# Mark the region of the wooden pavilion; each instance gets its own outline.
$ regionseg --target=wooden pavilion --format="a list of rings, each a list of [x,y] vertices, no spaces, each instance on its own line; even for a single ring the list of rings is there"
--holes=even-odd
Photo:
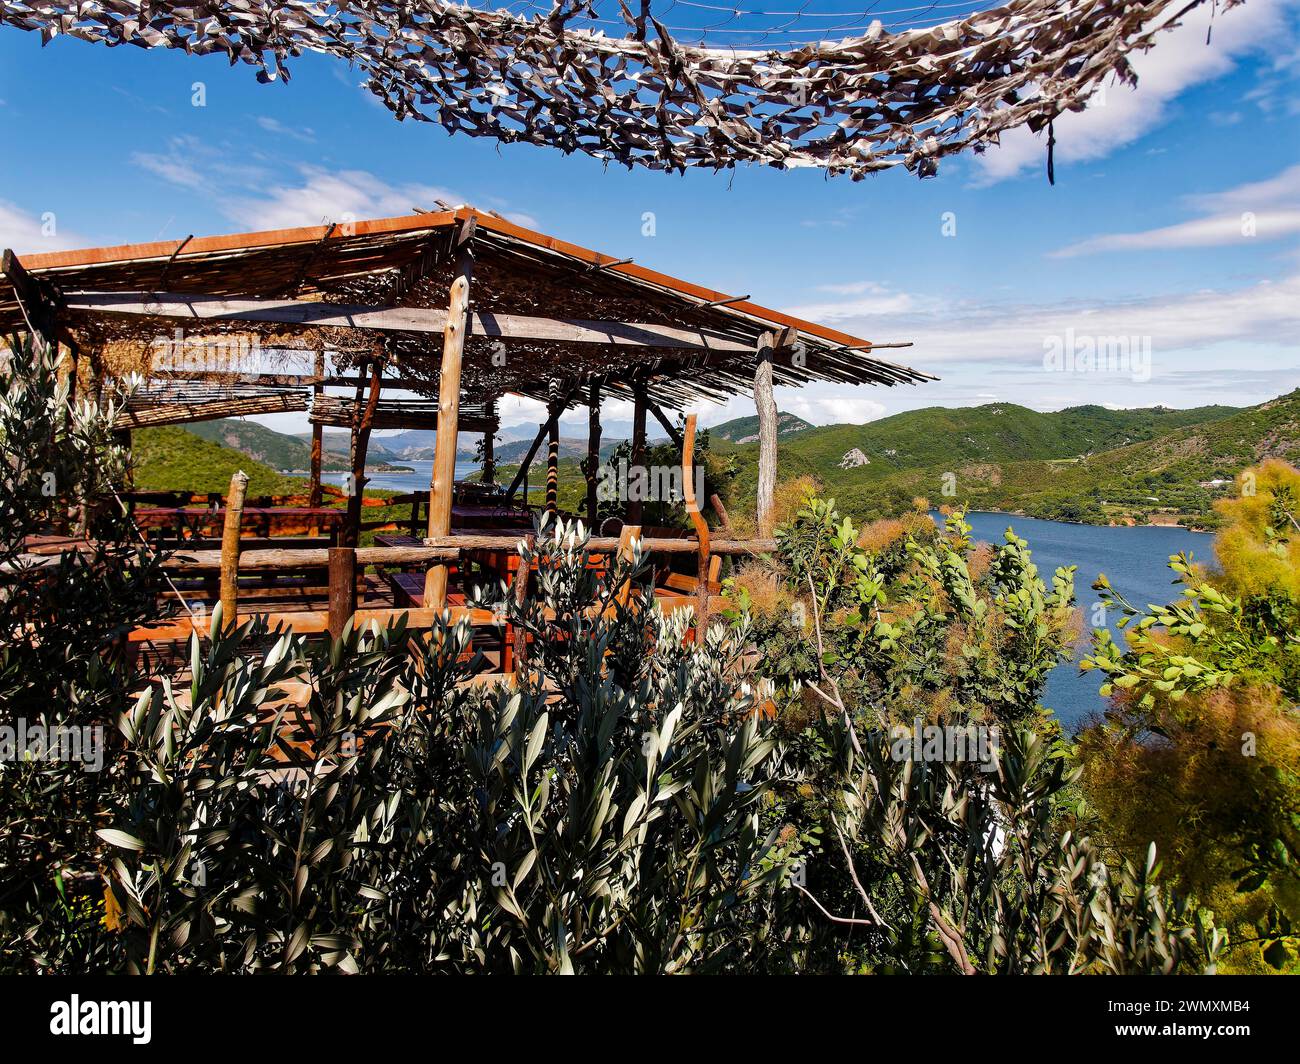
[[[421,607],[434,612],[447,603],[448,564],[460,549],[451,537],[457,433],[483,433],[485,463],[491,469],[498,400],[509,393],[545,402],[547,414],[514,480],[500,495],[512,500],[545,440],[552,485],[558,453],[559,419],[566,410],[585,405],[590,413],[587,514],[594,524],[601,399],[616,396],[634,404],[633,465],[644,460],[647,414],[688,449],[670,416],[701,401],[753,393],[760,421],[758,540],[769,538],[776,473],[776,412],[772,387],[822,381],[850,384],[914,384],[934,378],[876,356],[876,344],[713,290],[526,229],[493,213],[463,206],[385,219],[21,256],[5,251],[0,282],[0,330],[33,332],[64,349],[64,365],[76,388],[98,390],[111,378],[136,371],[145,379],[118,421],[122,429],[282,411],[306,411],[313,426],[311,502],[319,506],[322,426],[349,427],[354,488],[336,550],[350,551],[352,565],[380,560],[384,547],[356,553],[368,442],[373,429],[418,427],[437,429],[425,542],[389,554],[429,564]],[[666,549],[698,551],[703,559],[724,549],[695,513],[696,540]],[[240,569],[272,562],[255,550],[241,555]],[[640,503],[630,501],[626,526],[640,526]]]

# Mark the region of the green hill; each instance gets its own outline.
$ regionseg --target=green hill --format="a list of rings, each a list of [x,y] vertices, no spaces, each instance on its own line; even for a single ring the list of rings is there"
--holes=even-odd
[[[1054,454],[1020,458],[1032,438],[1015,430],[951,447],[952,456],[905,467],[825,468],[797,450],[782,477],[808,473],[818,476],[846,511],[866,518],[899,511],[914,497],[1064,520],[1179,522],[1204,528],[1214,525],[1213,501],[1230,490],[1232,478],[1243,469],[1268,457],[1300,461],[1300,395],[1300,390],[1248,409],[1209,407],[1190,410],[1104,411],[1089,406],[1025,419],[1027,428],[1040,430],[1043,418],[1057,419],[1062,436]],[[1060,449],[1088,438],[1121,442],[1086,453],[1060,454]]]
[[[1237,412],[1232,407],[1204,407],[1185,410],[1166,409],[1111,410],[1098,406],[1081,406],[1047,414],[1006,402],[975,407],[953,408],[932,407],[909,411],[862,425],[836,425],[806,430],[787,440],[780,453],[794,453],[812,468],[830,477],[856,448],[867,461],[855,467],[866,478],[883,478],[899,470],[960,461],[1004,461],[1077,457],[1159,436],[1180,427],[1216,419]]]
[[[277,470],[307,470],[310,463],[310,444],[295,436],[278,432],[256,422],[236,419],[222,419],[185,425],[188,431],[202,439],[235,449]],[[329,471],[346,471],[349,467],[347,461],[328,449],[322,449],[322,469]]]
[[[757,441],[759,427],[757,414],[734,419],[709,428],[710,437],[712,441],[724,440],[741,445]],[[777,440],[786,439],[803,432],[814,429],[812,424],[793,414],[783,411],[777,411]]]
[[[240,451],[199,437],[179,425],[136,430],[132,435],[132,456],[135,487],[142,490],[188,490],[199,492],[227,492],[232,474],[241,469],[249,476],[248,495],[255,496],[293,492],[302,487],[303,482],[279,474],[276,470]]]

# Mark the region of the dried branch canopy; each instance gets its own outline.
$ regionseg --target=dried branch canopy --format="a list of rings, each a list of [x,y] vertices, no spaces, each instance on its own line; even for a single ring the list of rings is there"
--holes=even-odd
[[[530,18],[427,0],[393,3],[365,0],[334,4],[303,2],[151,3],[137,0],[0,2],[0,23],[39,32],[46,41],[60,34],[109,45],[179,48],[195,54],[219,53],[257,67],[262,80],[288,79],[287,60],[310,51],[350,61],[397,117],[438,122],[450,131],[580,151],[610,162],[668,170],[758,162],[778,167],[813,166],[856,178],[900,164],[924,177],[935,172],[939,158],[969,146],[979,151],[1012,126],[1040,130],[1065,110],[1078,110],[1109,76],[1136,83],[1127,57],[1204,0],[1023,0],[930,28],[888,33],[875,23],[866,36],[781,51],[748,51],[677,44],[658,21],[623,11],[630,33],[622,39],[566,25],[587,10],[559,2],[547,17]]]

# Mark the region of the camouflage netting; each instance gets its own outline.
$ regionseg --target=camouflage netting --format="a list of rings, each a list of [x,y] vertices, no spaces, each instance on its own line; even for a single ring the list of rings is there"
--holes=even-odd
[[[668,170],[758,162],[778,167],[811,166],[855,177],[900,164],[926,177],[946,154],[996,143],[1001,132],[1024,124],[1037,132],[1066,110],[1077,110],[1111,76],[1133,84],[1129,53],[1150,47],[1159,31],[1208,0],[1025,0],[928,28],[889,32],[874,22],[863,36],[776,51],[692,46],[677,42],[644,0],[636,14],[620,2],[626,37],[605,36],[591,0],[559,0],[547,14],[530,17],[424,0],[398,4],[369,0],[333,4],[302,2],[155,3],[124,0],[19,3],[0,0],[0,23],[39,32],[47,40],[61,34],[92,42],[181,49],[194,54],[222,54],[257,67],[263,81],[289,77],[288,60],[307,52],[326,53],[352,63],[396,116],[438,122],[451,131],[579,151],[610,162]]]

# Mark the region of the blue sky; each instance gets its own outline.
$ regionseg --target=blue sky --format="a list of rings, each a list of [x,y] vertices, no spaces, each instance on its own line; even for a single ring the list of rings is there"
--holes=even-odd
[[[396,122],[343,65],[317,56],[297,60],[290,84],[260,85],[247,67],[170,53],[99,47],[0,28],[0,243],[23,252],[315,223],[350,212],[359,218],[403,214],[441,199],[492,208],[542,231],[881,341],[915,341],[889,356],[942,376],[938,384],[902,389],[815,386],[779,395],[780,405],[818,423],[868,420],[918,406],[1011,401],[1046,410],[1090,401],[1125,406],[1254,403],[1300,386],[1300,0],[1251,0],[1215,18],[1212,44],[1204,43],[1210,10],[1198,10],[1136,62],[1139,89],[1109,88],[1099,105],[1057,121],[1056,186],[1047,185],[1042,141],[1017,130],[986,155],[948,160],[934,179],[920,181],[900,168],[857,183],[807,170],[786,173],[760,168],[679,176],[604,167],[590,158],[448,135],[432,124]],[[1055,371],[1044,366],[1045,353],[1058,338],[1130,337],[1135,357],[1104,372]],[[699,411],[706,424],[753,411],[744,397]],[[517,402],[504,410],[506,424],[537,423],[534,405]],[[192,106],[195,81],[204,83],[205,107]],[[645,212],[654,212],[655,234],[642,236]]]

